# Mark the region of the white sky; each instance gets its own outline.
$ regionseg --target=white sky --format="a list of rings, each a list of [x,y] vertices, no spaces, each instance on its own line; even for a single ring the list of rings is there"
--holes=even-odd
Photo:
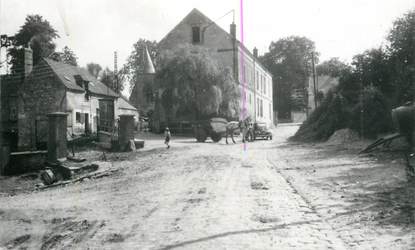
[[[0,34],[14,35],[23,23],[27,14],[40,14],[57,29],[61,38],[56,41],[58,49],[68,45],[78,56],[78,63],[82,66],[89,62],[96,62],[105,67],[113,68],[113,51],[118,51],[118,64],[120,68],[131,51],[133,43],[142,38],[158,41],[195,7],[214,20],[232,9],[236,9],[236,22],[240,30],[240,0],[184,0],[180,1],[152,0],[0,0]],[[415,0],[244,0],[244,43],[250,50],[256,45],[261,55],[268,47],[270,42],[289,35],[303,35],[316,42],[317,49],[321,54],[321,61],[335,56],[350,62],[352,56],[365,50],[382,44],[395,19],[415,6]],[[216,22],[228,31],[233,15],[228,15]],[[2,50],[2,60],[4,60],[4,50]]]

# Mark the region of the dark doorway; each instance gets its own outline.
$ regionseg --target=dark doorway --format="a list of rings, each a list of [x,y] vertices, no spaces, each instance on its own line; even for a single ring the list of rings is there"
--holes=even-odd
[[[100,99],[99,102],[99,127],[100,131],[111,132],[112,132],[114,125],[114,100],[112,99]]]
[[[88,134],[86,135],[90,134],[89,119],[89,115],[90,114],[86,113],[84,114],[85,118],[84,121],[85,119],[85,125],[84,123],[85,127],[85,134]]]

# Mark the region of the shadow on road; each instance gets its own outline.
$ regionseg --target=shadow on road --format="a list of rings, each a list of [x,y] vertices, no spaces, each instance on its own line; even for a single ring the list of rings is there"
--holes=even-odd
[[[415,229],[415,180],[407,175],[406,171],[405,162],[402,156],[402,152],[397,151],[391,152],[377,152],[367,155],[357,155],[358,150],[345,148],[345,145],[329,146],[322,144],[306,144],[300,145],[296,144],[274,145],[275,149],[284,149],[293,152],[284,159],[290,167],[285,169],[289,176],[291,171],[295,171],[305,177],[313,186],[330,193],[332,199],[341,197],[338,202],[341,212],[335,213],[329,220],[349,221],[347,223],[370,223],[376,225],[387,225],[402,227],[402,233],[409,233]]]
[[[292,223],[286,224],[282,224],[270,227],[263,228],[259,229],[255,229],[241,230],[227,232],[216,234],[210,236],[204,237],[197,239],[185,241],[170,245],[160,248],[160,250],[167,250],[182,247],[193,244],[207,241],[230,236],[244,234],[259,233],[277,230],[279,229],[283,229],[295,226],[297,226],[319,222],[321,222],[321,220],[309,220],[305,221],[300,221]]]
[[[415,180],[410,178],[405,177],[405,172],[400,169],[396,169],[396,166],[392,166],[385,164],[376,164],[376,166],[361,166],[353,168],[339,176],[331,177],[329,181],[340,182],[352,182],[356,183],[348,188],[348,193],[347,200],[350,204],[347,208],[348,211],[358,211],[370,215],[367,219],[382,225],[394,225],[402,227],[405,229],[415,230]]]

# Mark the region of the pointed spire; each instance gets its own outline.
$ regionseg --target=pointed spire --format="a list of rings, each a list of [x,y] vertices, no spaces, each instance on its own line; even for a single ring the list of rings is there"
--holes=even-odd
[[[145,46],[144,64],[144,74],[155,74],[155,69],[150,55],[148,51],[147,46]]]

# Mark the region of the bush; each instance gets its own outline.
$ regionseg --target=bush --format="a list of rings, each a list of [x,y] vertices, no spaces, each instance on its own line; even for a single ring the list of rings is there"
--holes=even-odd
[[[374,138],[379,134],[391,131],[393,127],[392,122],[391,112],[391,108],[388,102],[386,97],[375,87],[370,86],[365,88],[362,92],[362,97],[359,101],[353,108],[351,121],[350,128],[358,132],[361,136],[369,138]]]
[[[374,138],[379,134],[391,131],[393,128],[391,113],[391,108],[387,99],[377,88],[369,86],[363,90],[361,98],[357,97],[358,102],[354,104],[347,100],[342,94],[341,87],[328,92],[327,96],[322,103],[310,116],[291,139],[297,141],[323,141],[328,139],[336,130],[344,128],[349,128],[357,132],[363,137]]]
[[[309,117],[301,126],[297,132],[291,139],[295,141],[323,141],[328,139],[335,131],[339,129],[348,127],[351,114],[349,106],[346,100],[340,93],[337,89],[335,89],[328,92],[326,97],[321,104]]]

